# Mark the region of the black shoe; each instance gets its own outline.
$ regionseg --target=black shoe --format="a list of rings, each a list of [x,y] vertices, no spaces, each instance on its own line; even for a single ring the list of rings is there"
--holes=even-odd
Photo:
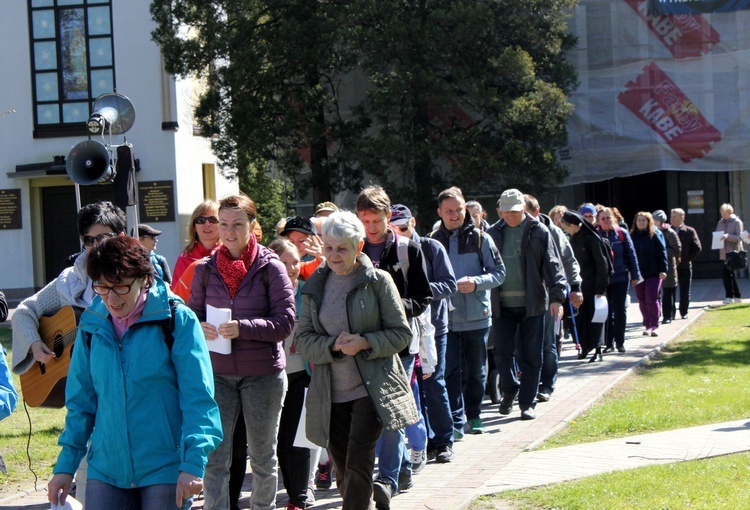
[[[407,491],[413,487],[412,475],[411,471],[407,470],[400,470],[398,478],[398,491],[403,492]]]
[[[607,346],[604,350],[603,352],[605,353],[609,353],[614,351],[614,348],[611,346]]]
[[[499,406],[499,413],[502,415],[507,415],[511,413],[513,407],[513,403],[515,399],[515,395],[511,394],[505,394],[501,399]]]
[[[625,350],[624,346],[618,346],[617,349],[618,352],[620,353],[624,353],[626,352],[626,348]]]
[[[454,455],[452,447],[447,445],[445,446],[439,446],[437,449],[437,454],[435,458],[437,463],[448,463],[452,461]]]
[[[688,316],[687,312],[686,314],[681,314],[681,318],[684,320],[685,318],[686,320]]]
[[[390,504],[393,493],[389,482],[378,479],[373,482],[373,498],[377,510],[386,510],[390,509]]]
[[[671,319],[664,319],[662,322],[663,325],[670,324],[672,322]]]
[[[332,464],[330,460],[327,462],[318,464],[318,471],[315,480],[316,488],[319,490],[329,490],[332,485]]]
[[[577,357],[578,360],[582,360],[587,358],[590,351],[585,351],[581,350],[578,354]]]
[[[596,362],[594,361],[599,361],[599,362],[603,361],[603,357],[601,353],[600,352],[596,352],[589,360],[589,363]]]
[[[428,445],[426,452],[426,457],[428,461],[435,460],[439,449],[431,445]]]

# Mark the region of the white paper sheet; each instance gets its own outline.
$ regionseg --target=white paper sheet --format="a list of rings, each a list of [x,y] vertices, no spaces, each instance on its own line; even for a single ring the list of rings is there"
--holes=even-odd
[[[306,407],[308,390],[306,387],[305,390],[304,401],[301,414],[293,444],[294,447],[303,448],[316,448],[317,446],[308,439],[306,435],[306,419],[307,411]]]
[[[71,496],[67,496],[65,505],[54,504],[56,503],[51,503],[51,510],[82,510],[83,507],[81,503]]]
[[[722,249],[724,246],[724,242],[722,239],[724,232],[722,231],[716,231],[712,233],[712,244],[711,249]]]
[[[594,301],[595,309],[594,314],[592,320],[593,323],[601,323],[605,322],[608,316],[608,301],[605,295],[595,297],[595,303]]]
[[[207,304],[206,313],[206,322],[212,325],[218,329],[221,324],[225,324],[231,320],[231,310],[226,308],[217,308]],[[232,351],[231,340],[220,335],[214,340],[207,340],[208,350],[214,352],[221,354],[231,354]]]

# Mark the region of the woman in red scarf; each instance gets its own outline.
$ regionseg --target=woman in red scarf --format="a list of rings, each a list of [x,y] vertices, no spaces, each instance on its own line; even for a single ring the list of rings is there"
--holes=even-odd
[[[210,350],[214,341],[221,336],[231,341],[230,354],[211,353],[216,391],[215,398],[220,410],[225,439],[209,457],[205,477],[205,510],[229,508],[228,498],[229,470],[232,452],[232,439],[238,415],[242,412],[245,420],[253,480],[252,508],[273,508],[278,484],[276,449],[279,420],[287,384],[283,341],[291,333],[295,319],[295,300],[293,288],[285,267],[274,252],[258,244],[253,233],[257,215],[254,202],[245,195],[234,195],[221,200],[218,211],[221,246],[208,258],[197,266],[191,286],[189,305],[199,318]],[[209,324],[206,320],[207,305],[232,311],[230,320],[220,324]]]

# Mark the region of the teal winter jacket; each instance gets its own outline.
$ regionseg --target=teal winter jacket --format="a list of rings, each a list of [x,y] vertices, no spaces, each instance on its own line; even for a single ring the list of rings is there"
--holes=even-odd
[[[142,316],[117,340],[108,310],[101,298],[97,297],[81,317],[66,386],[66,406],[68,410],[64,430],[58,443],[62,448],[54,473],[74,473],[87,450],[87,442],[92,441],[88,453],[88,477],[122,488],[175,483],[182,471],[202,478],[209,453],[214,450],[222,439],[220,415],[214,399],[213,374],[204,336],[195,314],[177,297],[169,292],[162,280],[156,278],[150,289]],[[177,300],[172,337],[174,341],[170,351],[162,325],[171,319],[169,299]]]

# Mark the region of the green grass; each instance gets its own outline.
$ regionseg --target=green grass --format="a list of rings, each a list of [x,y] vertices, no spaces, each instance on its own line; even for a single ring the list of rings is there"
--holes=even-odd
[[[542,448],[549,448],[639,434],[701,425],[744,418],[750,416],[750,305],[736,305],[708,311],[677,341],[666,347],[659,356],[627,378],[588,411],[572,422],[563,431],[546,442]]]
[[[14,375],[14,384],[19,394],[19,403],[14,413],[0,423],[0,448],[8,471],[6,475],[0,474],[0,499],[35,486],[35,477],[29,467],[29,461],[27,457],[27,442],[29,438],[29,419],[24,408],[19,377]],[[59,451],[57,441],[64,425],[65,409],[28,408],[32,426],[31,442],[28,448],[31,458],[31,467],[39,478],[37,487],[41,488],[45,486],[50,476]],[[9,365],[12,357],[11,348],[11,329],[3,325],[0,329],[0,342],[8,351],[7,358]]]
[[[750,306],[735,305],[708,311],[677,341],[665,348],[659,356],[627,378],[594,406],[543,446],[549,448],[746,418],[750,413]],[[472,510],[495,508],[572,510],[577,509],[721,509],[750,508],[750,453],[745,452],[727,456],[626,470],[538,488],[504,492],[496,495],[477,498],[471,505]]]
[[[484,510],[494,508],[574,510],[579,509],[708,509],[712,510],[750,508],[750,452],[680,463],[652,466],[606,474],[540,488],[504,492],[499,495],[480,497],[471,504],[471,510]]]

